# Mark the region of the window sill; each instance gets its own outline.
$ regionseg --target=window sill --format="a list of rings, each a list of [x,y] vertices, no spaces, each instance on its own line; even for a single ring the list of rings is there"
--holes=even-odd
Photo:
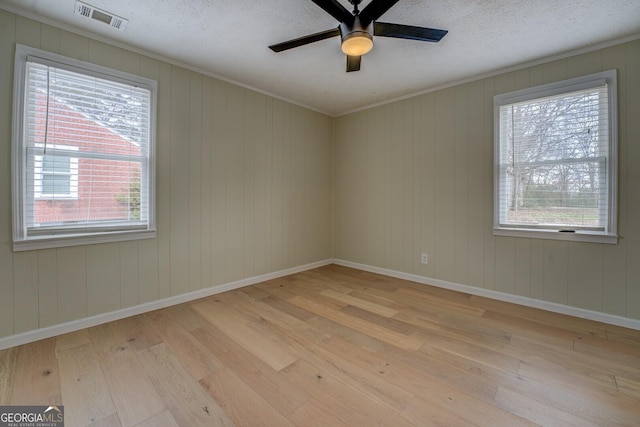
[[[498,236],[503,236],[531,238],[568,241],[613,244],[618,244],[618,235],[609,235],[584,232],[563,232],[556,230],[521,229],[499,228],[493,228],[493,235]]]
[[[36,201],[57,202],[55,201],[77,201],[79,196],[75,195],[50,195],[46,194],[44,195],[40,195],[36,194],[33,199]]]
[[[147,230],[143,231],[137,230],[135,231],[114,232],[97,234],[69,235],[50,237],[35,237],[22,240],[14,240],[13,245],[13,251],[16,252],[32,250],[57,248],[92,244],[107,243],[156,238],[156,230]]]

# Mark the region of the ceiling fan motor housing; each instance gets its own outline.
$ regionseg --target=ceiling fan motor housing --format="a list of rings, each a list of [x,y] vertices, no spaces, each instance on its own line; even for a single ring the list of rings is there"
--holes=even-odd
[[[373,46],[372,23],[365,27],[362,26],[359,16],[356,15],[351,26],[346,22],[342,22],[339,27],[342,43],[342,51],[346,54],[352,56],[360,56],[369,52]]]

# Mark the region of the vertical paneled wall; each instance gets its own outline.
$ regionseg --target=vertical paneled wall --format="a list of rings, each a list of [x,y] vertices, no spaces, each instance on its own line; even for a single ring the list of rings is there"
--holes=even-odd
[[[461,85],[341,117],[336,120],[335,256],[339,259],[502,292],[636,319],[640,319],[640,97],[640,41],[634,41]],[[493,95],[601,71],[618,69],[619,156],[619,245],[611,245],[493,236]],[[420,252],[429,253],[429,264],[420,264]]]
[[[0,10],[0,338],[246,278],[332,258],[332,118],[156,60],[49,26]],[[157,209],[158,235],[156,239],[13,253],[11,246],[11,130],[14,52],[15,42],[144,76],[158,81],[157,172]]]

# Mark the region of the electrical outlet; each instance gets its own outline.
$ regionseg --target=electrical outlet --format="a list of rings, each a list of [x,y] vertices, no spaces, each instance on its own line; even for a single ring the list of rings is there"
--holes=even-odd
[[[426,253],[422,253],[421,256],[421,263],[424,264],[428,264],[428,254]]]

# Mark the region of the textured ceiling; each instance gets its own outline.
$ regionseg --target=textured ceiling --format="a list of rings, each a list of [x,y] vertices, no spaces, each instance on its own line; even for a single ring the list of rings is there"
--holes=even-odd
[[[386,22],[446,29],[450,33],[438,44],[377,37],[372,51],[363,57],[361,72],[346,73],[338,37],[279,53],[268,50],[268,45],[337,27],[338,23],[310,0],[90,0],[89,4],[128,19],[128,25],[121,31],[74,14],[75,0],[0,0],[0,7],[84,33],[89,32],[154,54],[208,73],[291,101],[331,115],[338,115],[411,94],[520,64],[611,41],[640,36],[640,0],[401,0],[379,19]],[[350,10],[348,0],[338,0]],[[370,1],[363,0],[361,10]]]

